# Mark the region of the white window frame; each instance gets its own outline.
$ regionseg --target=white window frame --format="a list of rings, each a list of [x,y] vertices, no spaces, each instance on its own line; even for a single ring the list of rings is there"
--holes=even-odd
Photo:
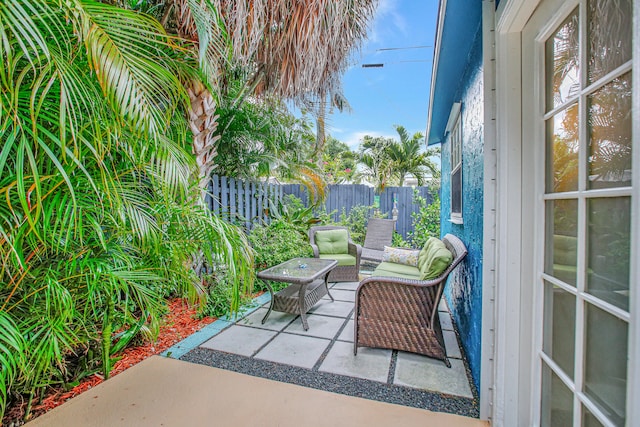
[[[462,192],[463,188],[462,181],[462,173],[463,155],[462,151],[463,145],[461,117],[461,103],[457,102],[453,104],[446,127],[446,131],[449,135],[451,168],[450,177],[451,188],[450,195],[450,222],[458,224],[463,224],[463,201]],[[453,177],[456,172],[460,172],[459,194],[460,196],[460,212],[453,212]]]

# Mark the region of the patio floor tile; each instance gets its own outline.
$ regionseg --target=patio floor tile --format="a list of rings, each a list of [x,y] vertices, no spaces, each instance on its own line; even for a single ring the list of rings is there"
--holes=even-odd
[[[354,339],[354,320],[349,320],[346,326],[338,338],[338,340],[343,341],[349,342],[353,343]]]
[[[261,323],[268,310],[265,308],[260,308],[248,316],[238,321],[237,325],[248,326],[277,331],[281,331],[295,319],[297,315],[287,313],[272,311],[267,320],[264,324]]]
[[[445,330],[453,330],[453,327],[451,317],[449,313],[447,312],[440,312],[438,313],[442,329]]]
[[[319,369],[321,371],[382,382],[387,381],[391,358],[391,351],[382,349],[359,349],[357,357],[353,355],[353,343],[341,342],[337,341],[332,347]]]
[[[350,314],[354,307],[353,303],[338,301],[331,302],[330,300],[321,300],[313,307],[308,311],[312,313],[346,318]]]
[[[336,301],[342,301],[351,302],[351,303],[355,302],[355,292],[351,290],[333,289],[329,291]]]
[[[470,388],[464,365],[462,361],[457,359],[450,359],[452,367],[448,369],[443,361],[416,354],[403,352],[398,352],[398,356],[395,373],[394,384],[413,387],[472,398],[472,394]]]
[[[445,346],[447,354],[450,358],[455,358],[460,359],[462,358],[460,350],[458,346],[458,342],[455,333],[451,330],[443,330],[443,335],[445,343]]]
[[[359,282],[336,282],[331,288],[331,289],[342,290],[356,290],[359,284]]]
[[[250,356],[258,350],[263,345],[275,336],[277,332],[249,327],[233,325],[219,334],[202,344],[201,347],[237,354],[245,356]]]
[[[280,333],[277,337],[261,350],[254,358],[312,369],[315,364],[329,344],[330,340],[284,333]]]
[[[301,320],[299,319],[295,321],[284,330],[284,332],[289,333],[301,334],[302,335],[332,339],[335,337],[345,320],[340,318],[332,317],[311,314],[307,316],[307,321],[309,326],[309,330],[305,331],[302,324]]]

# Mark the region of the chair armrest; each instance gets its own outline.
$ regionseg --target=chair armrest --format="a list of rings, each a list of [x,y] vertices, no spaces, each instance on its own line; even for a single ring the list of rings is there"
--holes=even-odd
[[[348,251],[349,255],[356,257],[356,265],[359,266],[360,264],[360,260],[362,252],[362,248],[361,245],[353,243],[351,240],[348,244]]]
[[[310,244],[311,247],[313,251],[314,258],[319,258],[319,251],[318,246],[314,244]]]

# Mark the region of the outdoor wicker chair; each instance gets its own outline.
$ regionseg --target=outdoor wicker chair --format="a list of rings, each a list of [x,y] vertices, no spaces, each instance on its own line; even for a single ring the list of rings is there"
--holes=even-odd
[[[452,262],[440,276],[432,280],[416,280],[393,277],[373,276],[362,281],[357,288],[355,308],[354,353],[356,355],[358,346],[401,350],[416,353],[443,360],[447,367],[451,367],[446,351],[438,313],[438,306],[448,276],[467,254],[466,246],[456,237],[448,233],[443,239],[443,243],[453,256]]]
[[[377,264],[382,261],[384,246],[391,246],[395,224],[395,220],[374,218],[370,218],[368,221],[364,244],[362,250],[362,262],[367,261]]]
[[[337,259],[339,263],[330,273],[327,280],[331,282],[359,281],[360,262],[362,250],[361,246],[356,244],[351,240],[348,228],[337,226],[314,226],[309,229],[309,238],[312,249],[315,258],[320,258]],[[322,253],[317,243],[316,233],[320,231],[329,231],[332,230],[346,230],[347,244],[346,250],[341,253]]]

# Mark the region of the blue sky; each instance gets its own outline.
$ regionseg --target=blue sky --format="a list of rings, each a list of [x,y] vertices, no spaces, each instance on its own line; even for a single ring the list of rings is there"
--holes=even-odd
[[[354,56],[352,65],[343,78],[344,93],[353,110],[350,114],[336,111],[327,119],[327,133],[349,145],[352,149],[356,149],[360,140],[364,135],[398,137],[393,125],[403,125],[411,134],[418,132],[425,133],[428,105],[429,90],[438,4],[438,0],[380,0],[376,16],[369,32],[368,40],[364,43],[360,53]],[[378,51],[376,49],[418,46],[430,46],[420,49],[407,49],[388,51]],[[383,68],[362,68],[362,63],[385,63]],[[417,60],[426,62],[400,62]]]

